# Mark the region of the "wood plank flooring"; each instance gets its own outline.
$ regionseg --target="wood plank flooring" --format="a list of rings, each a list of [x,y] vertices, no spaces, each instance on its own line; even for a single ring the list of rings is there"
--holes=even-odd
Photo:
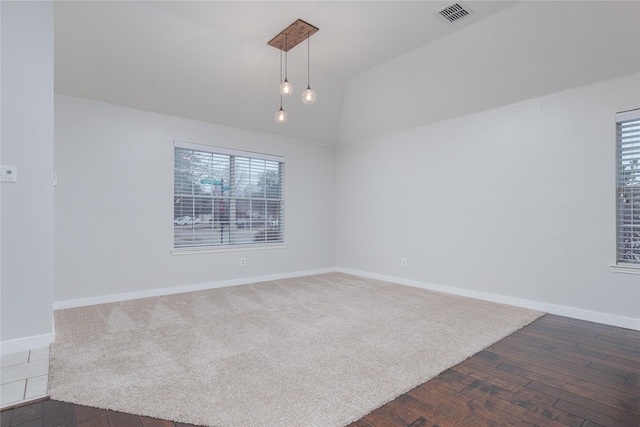
[[[456,366],[368,414],[347,427],[420,427],[525,426],[640,427],[640,332],[547,314],[529,325]],[[188,425],[49,400],[1,412],[0,426],[6,427],[90,427],[184,427]]]
[[[114,411],[100,409],[52,400],[41,401],[1,412],[0,426],[5,427],[113,427],[196,427],[190,424],[177,423]]]
[[[526,327],[367,415],[348,427],[507,426],[576,426],[587,427],[608,426],[625,427],[640,426],[640,332],[547,314]]]

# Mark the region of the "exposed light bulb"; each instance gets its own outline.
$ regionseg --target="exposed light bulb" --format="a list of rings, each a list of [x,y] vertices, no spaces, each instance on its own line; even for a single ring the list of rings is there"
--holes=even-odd
[[[307,68],[308,74],[307,79],[308,85],[306,90],[302,92],[302,99],[303,103],[308,104],[313,104],[316,100],[316,93],[310,87],[310,60],[309,37],[309,33],[307,34],[308,60]]]
[[[316,93],[309,86],[302,94],[302,101],[306,104],[313,104],[316,100]]]
[[[288,116],[287,118],[287,113],[284,111],[282,107],[276,112],[275,117],[275,121],[278,123],[286,123]]]
[[[285,78],[284,82],[280,85],[279,90],[280,94],[283,96],[290,96],[293,92],[293,88],[292,84],[288,82],[286,78]]]

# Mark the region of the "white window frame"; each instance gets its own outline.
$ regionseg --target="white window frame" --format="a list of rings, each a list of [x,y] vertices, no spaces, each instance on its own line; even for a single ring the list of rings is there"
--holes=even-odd
[[[635,217],[640,216],[640,189],[632,191],[625,190],[624,182],[629,179],[629,174],[636,179],[640,179],[640,169],[630,172],[628,160],[632,155],[634,159],[640,160],[640,146],[636,149],[635,144],[640,143],[640,134],[629,139],[631,132],[628,126],[633,123],[634,128],[632,132],[635,133],[637,123],[637,132],[640,132],[640,109],[616,113],[616,182],[615,186],[616,194],[616,261],[611,266],[615,272],[634,274],[640,274],[640,261],[630,260],[621,252],[628,248],[630,231],[635,235],[634,229],[640,234],[640,226]],[[631,208],[631,217],[627,214]]]
[[[269,241],[237,244],[230,242],[217,244],[204,244],[188,246],[176,246],[176,233],[174,224],[174,238],[171,253],[175,255],[197,254],[215,252],[226,252],[286,248],[284,216],[285,208],[285,177],[284,173],[285,157],[275,155],[230,149],[226,148],[190,143],[182,141],[174,141],[174,186],[173,197],[174,203],[178,195],[175,188],[176,172],[175,159],[176,149],[192,150],[209,154],[230,156],[232,158],[240,157],[245,159],[262,160],[279,163],[279,198],[265,199],[271,202],[278,200],[280,204],[278,223],[279,234],[277,241]],[[230,185],[228,195],[222,197],[230,201],[230,205],[236,206],[233,201],[241,199],[246,199],[246,197],[236,197],[234,187]],[[232,213],[229,223],[229,227],[235,226],[235,213]],[[222,196],[214,196],[218,199]],[[232,160],[231,164],[235,164]],[[187,194],[183,196],[191,196]]]

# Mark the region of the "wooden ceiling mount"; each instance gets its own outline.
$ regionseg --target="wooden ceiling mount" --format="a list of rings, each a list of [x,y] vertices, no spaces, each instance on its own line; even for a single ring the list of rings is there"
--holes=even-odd
[[[267,43],[267,44],[285,52],[286,52],[305,40],[310,36],[316,33],[320,29],[300,19],[298,19]]]

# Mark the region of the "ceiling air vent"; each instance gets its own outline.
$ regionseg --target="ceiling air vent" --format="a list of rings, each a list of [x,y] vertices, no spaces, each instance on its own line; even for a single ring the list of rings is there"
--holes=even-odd
[[[457,21],[468,16],[474,12],[461,2],[459,2],[450,5],[437,12],[438,16],[448,22],[452,23]]]

